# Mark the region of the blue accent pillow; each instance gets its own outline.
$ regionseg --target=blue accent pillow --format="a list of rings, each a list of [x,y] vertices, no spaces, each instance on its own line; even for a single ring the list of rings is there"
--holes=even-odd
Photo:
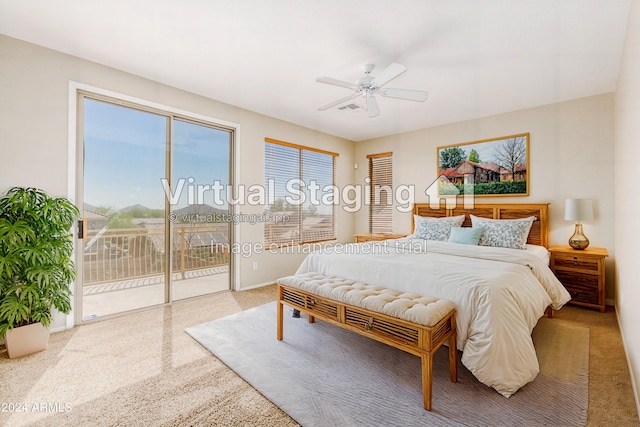
[[[450,233],[448,241],[450,242],[471,245],[478,245],[483,229],[479,228],[467,227],[451,227]]]

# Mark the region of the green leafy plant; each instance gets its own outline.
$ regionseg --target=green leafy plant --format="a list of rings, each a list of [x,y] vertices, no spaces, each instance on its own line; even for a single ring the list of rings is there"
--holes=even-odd
[[[67,199],[62,197],[56,198],[49,197],[44,191],[34,188],[13,187],[0,200],[0,339],[9,329],[39,322],[48,328],[52,319],[52,307],[67,315],[71,309],[71,293],[69,286],[76,276],[76,270],[72,258],[73,242],[70,230],[78,215],[78,209]]]

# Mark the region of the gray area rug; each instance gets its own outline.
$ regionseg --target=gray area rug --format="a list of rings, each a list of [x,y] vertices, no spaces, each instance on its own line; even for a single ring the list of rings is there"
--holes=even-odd
[[[300,319],[291,318],[291,309],[285,309],[284,341],[276,341],[276,303],[272,302],[243,312],[187,329],[188,333],[265,396],[303,426],[485,426],[578,426],[587,424],[589,330],[557,319],[542,318],[533,334],[542,369],[535,381],[525,386],[508,399],[481,383],[460,363],[458,384],[450,382],[447,349],[439,349],[434,358],[433,399],[431,412],[423,410],[420,358],[321,321],[309,324],[304,314]]]

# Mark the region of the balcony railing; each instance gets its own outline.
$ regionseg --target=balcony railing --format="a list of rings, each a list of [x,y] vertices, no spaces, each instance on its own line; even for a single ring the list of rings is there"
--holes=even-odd
[[[165,236],[164,224],[138,228],[87,230],[84,235],[83,285],[88,285],[147,277],[164,274],[166,261]],[[181,224],[172,226],[172,271],[181,273],[183,277],[186,271],[197,270],[229,264],[228,224],[224,224]]]

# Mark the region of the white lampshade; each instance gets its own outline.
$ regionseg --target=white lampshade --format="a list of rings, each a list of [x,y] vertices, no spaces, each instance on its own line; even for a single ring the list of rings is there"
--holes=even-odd
[[[577,221],[577,222],[593,220],[593,204],[591,199],[566,199],[565,204],[564,219],[568,221]]]

